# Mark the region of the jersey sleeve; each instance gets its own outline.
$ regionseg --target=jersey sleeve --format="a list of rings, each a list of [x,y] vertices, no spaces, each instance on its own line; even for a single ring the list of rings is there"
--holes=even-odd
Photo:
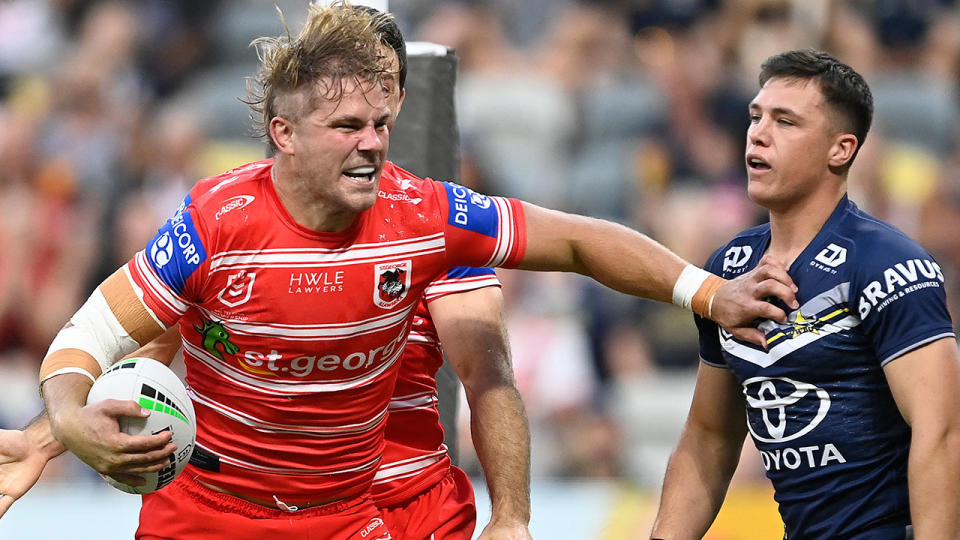
[[[699,352],[700,360],[706,364],[715,367],[726,368],[727,364],[722,353],[722,348],[720,342],[720,327],[714,321],[694,314],[694,320],[699,334]],[[709,259],[704,269],[718,275],[722,275],[722,256],[723,250],[718,250]]]
[[[195,298],[199,297],[199,287],[209,266],[208,253],[202,227],[198,226],[196,214],[193,206],[189,206],[169,219],[148,243],[145,249],[139,252],[127,263],[126,270],[140,299],[156,320],[167,328],[181,318]]]
[[[935,340],[955,335],[947,306],[944,276],[938,263],[924,249],[906,237],[897,236],[872,243],[868,253],[859,254],[857,271],[852,282],[852,296],[865,332],[873,347],[881,366],[910,351]]]
[[[437,278],[428,285],[424,293],[424,298],[427,303],[447,295],[493,286],[497,287],[501,285],[493,269],[489,268],[463,267],[458,267],[450,270]]]
[[[524,216],[521,201],[514,199],[482,195],[457,184],[446,182],[432,182],[439,204],[443,222],[447,260],[450,267],[466,266],[475,267],[515,267],[522,261],[526,245]]]

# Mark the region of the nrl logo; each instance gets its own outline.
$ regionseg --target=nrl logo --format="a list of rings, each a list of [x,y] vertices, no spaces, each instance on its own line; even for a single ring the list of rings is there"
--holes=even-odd
[[[379,264],[375,266],[374,272],[375,280],[375,288],[373,298],[375,304],[379,307],[386,309],[394,307],[404,299],[410,287],[411,277],[411,260],[399,262]]]
[[[245,303],[250,299],[256,276],[255,272],[248,272],[242,270],[235,274],[228,276],[226,287],[217,296],[218,300],[223,304],[229,307],[235,307]]]

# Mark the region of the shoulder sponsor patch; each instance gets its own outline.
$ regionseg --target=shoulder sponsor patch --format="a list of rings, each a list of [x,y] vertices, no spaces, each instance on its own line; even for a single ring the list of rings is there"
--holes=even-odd
[[[495,271],[491,268],[483,267],[468,267],[463,266],[450,269],[447,275],[448,278],[467,278],[480,276],[495,275]]]
[[[147,259],[166,285],[175,290],[178,294],[182,293],[186,280],[206,259],[207,255],[198,235],[189,212],[183,212],[176,215],[160,228],[157,234],[148,244],[146,248]]]
[[[937,289],[942,287],[945,281],[941,268],[936,262],[930,259],[913,258],[898,262],[886,268],[872,281],[865,286],[859,295],[858,310],[861,319],[865,319],[874,310],[881,311],[891,304],[915,292],[931,288]]]
[[[444,182],[449,204],[448,224],[495,238],[498,230],[499,218],[496,207],[488,196],[477,193],[469,189],[454,183]]]

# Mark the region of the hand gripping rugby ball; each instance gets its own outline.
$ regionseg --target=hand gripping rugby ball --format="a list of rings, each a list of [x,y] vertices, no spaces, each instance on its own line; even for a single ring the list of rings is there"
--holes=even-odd
[[[149,435],[169,430],[173,432],[172,439],[178,449],[171,455],[169,465],[158,472],[142,475],[147,483],[142,486],[133,486],[121,483],[109,477],[104,477],[110,485],[124,492],[136,494],[151,493],[169,484],[181,473],[187,464],[194,447],[196,435],[196,422],[194,408],[184,385],[177,375],[164,364],[150,358],[134,358],[119,363],[111,367],[96,380],[87,397],[87,404],[97,403],[106,399],[129,400],[135,401],[152,413],[146,418],[124,417],[119,418],[121,432],[133,435]]]

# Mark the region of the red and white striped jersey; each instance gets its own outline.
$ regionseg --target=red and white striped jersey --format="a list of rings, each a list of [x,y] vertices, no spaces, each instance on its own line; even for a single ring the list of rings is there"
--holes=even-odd
[[[443,296],[500,284],[492,269],[460,267],[454,269],[427,287],[424,300],[418,307],[401,360],[401,365],[393,397],[390,401],[382,463],[374,479],[372,493],[378,506],[387,507],[409,500],[439,482],[446,474],[450,466],[450,461],[444,441],[444,431],[439,419],[436,375],[443,362],[443,353],[428,307],[430,301]]]
[[[461,266],[516,266],[525,250],[523,214],[519,201],[481,195],[457,185],[421,179],[389,163],[385,166],[375,206],[360,214],[352,226],[341,233],[316,232],[298,225],[283,208],[271,180],[272,160],[262,160],[200,182],[184,206],[125,267],[142,303],[165,328],[179,321],[187,370],[186,380],[197,412],[197,448],[215,456],[194,471],[200,480],[246,496],[293,504],[357,495],[368,490],[380,463],[384,426],[402,353],[417,306],[428,285],[450,268]]]

